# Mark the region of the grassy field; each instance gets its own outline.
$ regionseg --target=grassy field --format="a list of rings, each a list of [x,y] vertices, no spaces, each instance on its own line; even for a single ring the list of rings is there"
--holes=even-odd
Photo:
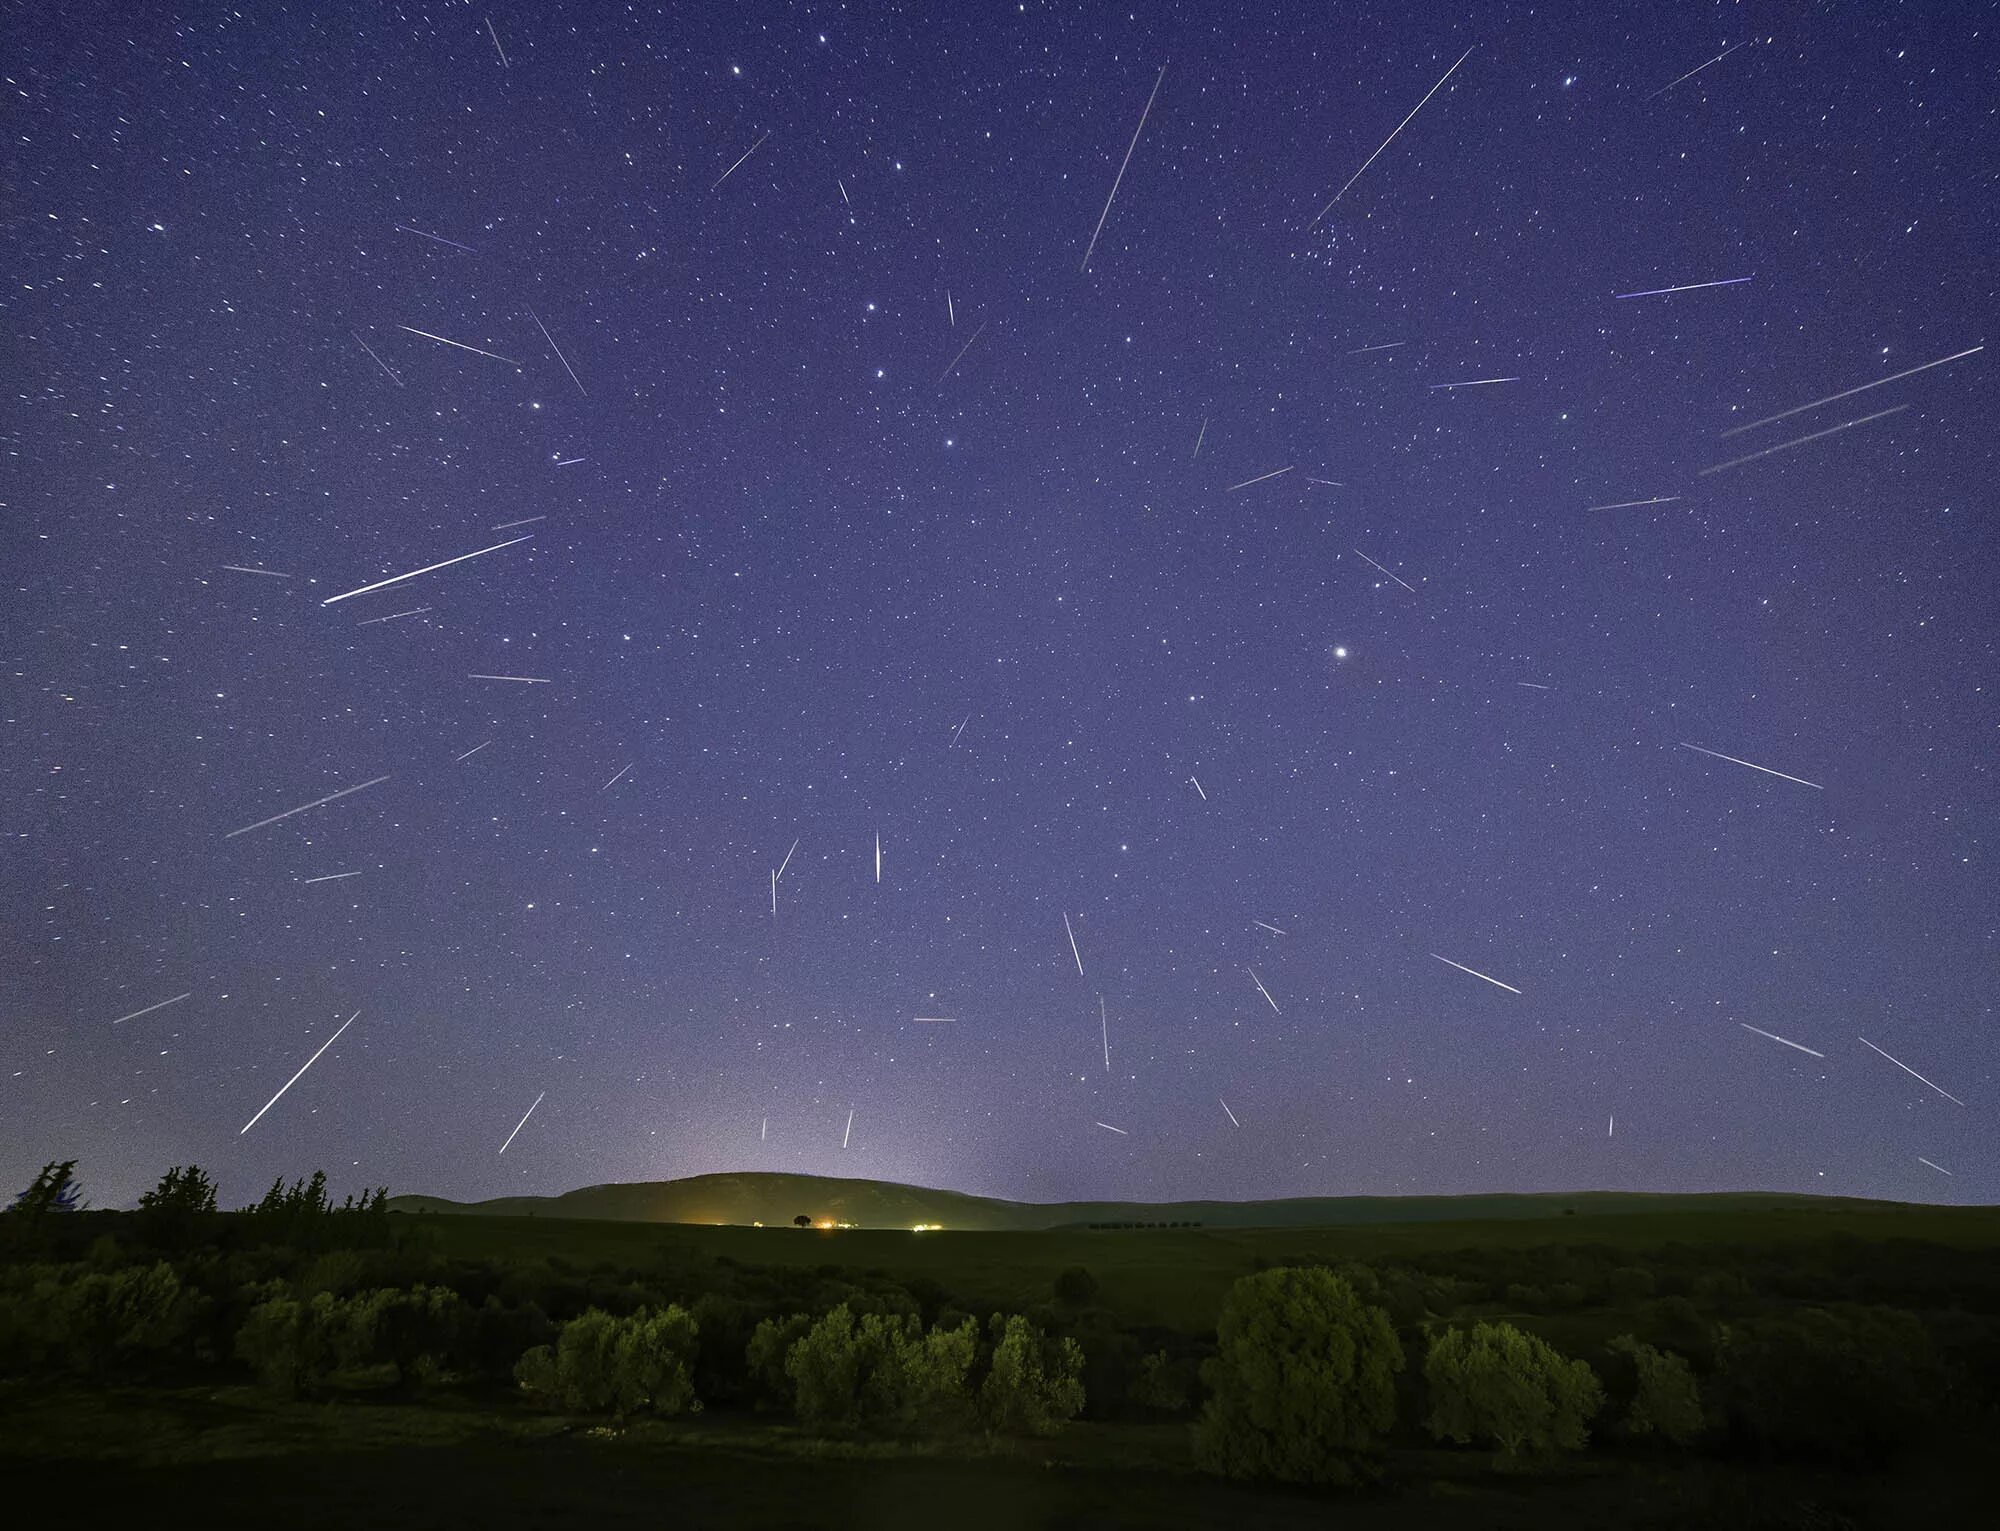
[[[1047,1296],[1053,1276],[1068,1266],[1085,1265],[1100,1282],[1099,1301],[1131,1322],[1195,1331],[1211,1328],[1230,1283],[1265,1262],[1367,1260],[1454,1250],[1589,1245],[1643,1252],[1675,1244],[1728,1247],[1842,1239],[1902,1239],[1967,1248],[2000,1248],[2000,1209],[1846,1204],[1830,1208],[1777,1212],[1668,1211],[1568,1217],[1246,1230],[1047,1231],[974,1233],[693,1226],[505,1217],[425,1217],[417,1219],[446,1255],[511,1259],[557,1257],[577,1265],[644,1269],[725,1258],[757,1265],[837,1266],[927,1278],[998,1307],[1014,1309]]]

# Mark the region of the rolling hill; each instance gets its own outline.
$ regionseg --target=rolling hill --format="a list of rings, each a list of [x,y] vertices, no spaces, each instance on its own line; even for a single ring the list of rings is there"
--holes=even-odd
[[[1108,1223],[1196,1223],[1209,1228],[1273,1228],[1479,1220],[1528,1220],[1676,1211],[1755,1212],[1891,1209],[1897,1204],[1783,1193],[1660,1194],[1617,1192],[1401,1197],[1319,1197],[1259,1201],[1111,1202],[1027,1203],[889,1182],[778,1173],[748,1172],[712,1174],[667,1181],[597,1185],[549,1197],[507,1197],[468,1203],[421,1195],[394,1196],[388,1206],[394,1212],[710,1225],[786,1225],[802,1214],[817,1223],[908,1229],[921,1225],[958,1231],[1038,1230]]]

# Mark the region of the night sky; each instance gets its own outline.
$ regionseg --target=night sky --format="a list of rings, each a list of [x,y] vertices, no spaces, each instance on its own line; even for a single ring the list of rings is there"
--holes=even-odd
[[[1995,868],[1999,387],[1990,339],[2000,190],[2000,12],[1991,6],[635,5],[6,7],[6,472],[0,486],[0,1177],[72,1156],[98,1205],[128,1203],[170,1163],[198,1161],[240,1205],[282,1172],[466,1198],[747,1168],[889,1178],[1025,1199],[1762,1188],[1961,1202],[1993,1197],[2000,888]]]

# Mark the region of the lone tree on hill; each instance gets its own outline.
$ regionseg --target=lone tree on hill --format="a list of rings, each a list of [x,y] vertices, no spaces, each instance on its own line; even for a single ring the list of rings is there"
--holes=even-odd
[[[794,1225],[803,1228],[811,1227],[812,1221],[810,1216],[805,1214],[796,1215],[793,1221]]]

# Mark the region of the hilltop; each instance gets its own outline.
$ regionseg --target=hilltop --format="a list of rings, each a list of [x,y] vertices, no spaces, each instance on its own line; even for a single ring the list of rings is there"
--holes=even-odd
[[[744,1172],[703,1175],[674,1180],[589,1186],[555,1196],[504,1197],[468,1203],[417,1194],[391,1198],[394,1212],[710,1225],[789,1225],[797,1217],[864,1228],[910,1229],[920,1225],[956,1231],[1033,1231],[1109,1223],[1198,1224],[1208,1229],[1293,1228],[1385,1223],[1547,1219],[1670,1212],[1764,1212],[1892,1210],[1894,1203],[1771,1192],[1676,1194],[1613,1192],[1396,1197],[1317,1197],[1254,1201],[1088,1202],[1030,1203],[881,1181],[780,1173]]]

